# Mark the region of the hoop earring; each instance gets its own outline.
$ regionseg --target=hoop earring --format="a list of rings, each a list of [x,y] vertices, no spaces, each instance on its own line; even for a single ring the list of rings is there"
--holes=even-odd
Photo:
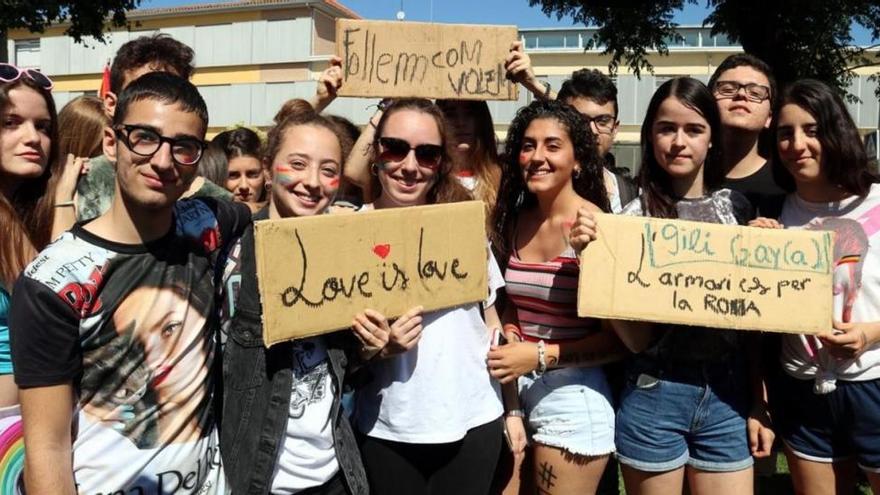
[[[272,190],[272,184],[271,182],[267,182],[264,184],[264,188],[267,192]]]
[[[376,176],[378,176],[378,163],[372,163],[370,167],[370,171],[371,175]]]
[[[573,172],[573,177],[575,180],[580,179],[582,171],[582,169],[576,169],[574,173]]]

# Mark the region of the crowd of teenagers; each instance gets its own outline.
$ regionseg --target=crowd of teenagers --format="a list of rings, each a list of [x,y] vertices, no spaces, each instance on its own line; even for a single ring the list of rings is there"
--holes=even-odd
[[[363,130],[340,117],[321,114],[343,82],[337,57],[321,75],[313,99],[285,102],[266,137],[241,127],[206,140],[209,109],[191,82],[193,50],[166,35],[137,38],[120,47],[111,67],[110,90],[103,99],[81,96],[56,113],[49,76],[0,63],[0,404],[3,417],[21,413],[25,448],[25,485],[29,494],[514,494],[617,494],[620,468],[628,494],[752,494],[755,460],[784,450],[797,494],[848,494],[861,476],[880,494],[880,251],[880,189],[847,108],[836,91],[812,79],[777,88],[769,66],[748,54],[730,55],[707,82],[684,77],[667,80],[651,97],[641,129],[641,159],[634,180],[616,168],[611,150],[619,127],[617,92],[610,78],[594,70],[576,70],[557,92],[536,78],[527,54],[514,42],[506,62],[508,77],[532,92],[534,101],[516,112],[500,152],[486,102],[403,98],[382,101]],[[576,307],[580,251],[597,237],[596,212],[773,228],[834,231],[834,326],[818,336],[785,335],[578,317]],[[347,330],[266,347],[262,335],[262,306],[257,287],[253,221],[456,202],[481,199],[487,214],[488,297],[481,303],[428,312],[417,305],[395,320],[366,307]]]

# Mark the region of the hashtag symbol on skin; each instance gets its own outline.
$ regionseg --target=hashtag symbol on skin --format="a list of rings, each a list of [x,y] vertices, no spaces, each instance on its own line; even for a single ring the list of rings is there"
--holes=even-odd
[[[540,482],[541,486],[548,488],[552,488],[555,484],[553,480],[559,477],[553,473],[553,466],[545,462],[541,464],[540,474],[539,472]]]

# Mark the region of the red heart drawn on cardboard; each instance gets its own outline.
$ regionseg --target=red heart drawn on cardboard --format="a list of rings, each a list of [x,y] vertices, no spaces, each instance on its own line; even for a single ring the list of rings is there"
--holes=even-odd
[[[390,244],[378,244],[373,247],[372,251],[378,256],[384,260],[389,254],[391,250]]]

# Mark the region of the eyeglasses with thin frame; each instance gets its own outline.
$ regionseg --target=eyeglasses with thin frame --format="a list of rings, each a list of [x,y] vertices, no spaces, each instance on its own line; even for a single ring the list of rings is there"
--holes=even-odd
[[[441,145],[427,144],[421,144],[413,147],[409,142],[402,139],[387,137],[383,137],[379,139],[380,148],[379,159],[382,162],[402,162],[408,155],[410,151],[414,151],[416,160],[419,166],[433,170],[439,168],[443,153],[443,149]]]
[[[761,84],[753,83],[748,83],[744,84],[734,81],[716,81],[714,88],[714,93],[718,96],[726,98],[733,98],[739,93],[740,89],[744,89],[746,98],[751,102],[760,103],[770,98],[770,88]]]
[[[612,134],[616,122],[616,116],[609,114],[603,114],[592,117],[582,114],[589,126],[591,123],[598,133],[607,134]]]
[[[126,146],[131,152],[138,156],[147,157],[153,156],[166,141],[170,145],[172,158],[175,163],[185,166],[196,166],[200,159],[207,144],[203,141],[192,137],[174,138],[165,137],[149,127],[134,125],[123,125],[114,129],[116,135]]]
[[[0,63],[0,82],[9,83],[19,80],[22,76],[27,77],[33,81],[41,88],[50,91],[54,85],[53,81],[48,77],[37,70],[33,69],[23,69],[11,64],[5,63]]]

